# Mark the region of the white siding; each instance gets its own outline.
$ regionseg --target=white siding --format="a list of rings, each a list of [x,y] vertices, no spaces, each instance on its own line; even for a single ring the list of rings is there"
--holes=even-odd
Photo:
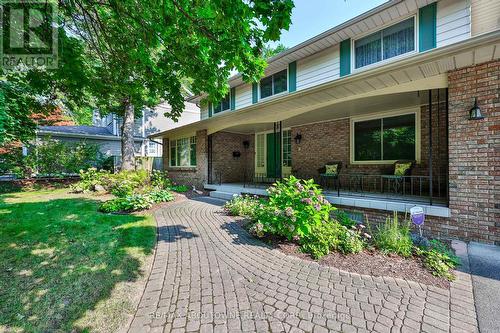
[[[472,35],[474,36],[485,33],[500,29],[500,0],[472,0],[471,11],[472,9]]]
[[[252,104],[252,85],[248,84],[245,84],[237,87],[236,86],[235,93],[236,98],[235,103],[235,109],[239,109],[248,106]]]
[[[297,62],[297,90],[305,89],[317,85],[340,78],[340,59],[339,46],[336,45],[321,52],[301,60]]]
[[[471,14],[470,0],[442,0],[437,3],[437,47],[441,47],[461,41],[471,37]]]
[[[206,119],[209,117],[208,106],[206,105],[201,107],[201,120]]]

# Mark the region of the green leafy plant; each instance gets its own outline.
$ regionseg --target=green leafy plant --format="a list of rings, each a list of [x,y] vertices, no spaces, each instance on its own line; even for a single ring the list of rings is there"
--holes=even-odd
[[[162,189],[156,189],[154,190],[148,194],[152,201],[156,203],[164,202],[168,202],[174,200],[174,196],[170,191]]]
[[[155,188],[162,189],[168,189],[172,186],[172,182],[171,181],[168,177],[168,175],[166,171],[153,170],[150,177],[151,186]]]
[[[416,254],[422,257],[424,265],[432,274],[436,276],[445,278],[451,281],[456,277],[449,271],[456,267],[455,262],[451,257],[444,253],[440,253],[438,250],[432,249],[416,248]]]
[[[451,267],[455,267],[460,265],[462,263],[461,262],[459,257],[455,255],[454,251],[449,248],[446,244],[438,240],[434,239],[429,242],[430,243],[429,248],[438,252],[445,256],[447,264]]]
[[[410,235],[410,230],[409,221],[402,224],[399,223],[397,212],[394,212],[393,218],[388,217],[384,223],[378,227],[373,239],[376,247],[384,253],[394,253],[408,258],[412,253],[413,245]]]
[[[273,234],[285,237],[290,240],[295,239],[297,240],[311,233],[314,226],[317,226],[330,220],[330,214],[335,208],[322,196],[322,192],[318,185],[314,183],[314,180],[300,180],[291,175],[290,177],[278,182],[268,189],[269,195],[269,200],[264,204],[259,205],[255,214],[256,220],[262,224],[264,232]]]
[[[186,185],[174,185],[170,187],[171,190],[175,192],[182,193],[189,191],[191,189]]]
[[[352,220],[348,215],[347,213],[341,210],[337,210],[335,213],[335,216],[338,222],[342,225],[348,228],[350,228],[356,225],[356,221]]]
[[[138,194],[133,194],[128,196],[119,198],[112,199],[105,202],[99,206],[99,210],[103,212],[109,213],[114,212],[128,212],[144,210],[151,208],[153,203],[152,199],[148,195]]]
[[[255,212],[260,202],[257,196],[241,195],[235,195],[232,199],[224,204],[224,209],[229,215],[236,216],[243,216],[252,218],[255,216]]]
[[[86,170],[80,170],[79,172],[80,178],[79,182],[71,186],[72,190],[76,192],[86,192],[95,190],[96,184],[104,187],[107,182],[111,176],[109,172],[104,170],[99,170],[96,168],[89,168]]]

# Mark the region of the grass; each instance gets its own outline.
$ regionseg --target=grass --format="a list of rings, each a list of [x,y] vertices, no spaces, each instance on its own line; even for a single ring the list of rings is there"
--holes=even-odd
[[[75,195],[59,189],[31,192],[26,192],[0,195],[0,331],[49,332],[106,332],[115,331],[127,321],[129,315],[133,313],[137,296],[140,292],[155,241],[155,222],[151,215],[111,215],[97,212],[98,200],[88,195]]]

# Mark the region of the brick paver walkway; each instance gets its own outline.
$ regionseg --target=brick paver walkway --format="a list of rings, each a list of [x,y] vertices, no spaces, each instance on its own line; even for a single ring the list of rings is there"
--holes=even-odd
[[[158,227],[158,243],[151,274],[134,318],[130,326],[130,332],[237,332],[241,331],[258,332],[373,332],[477,332],[476,317],[469,274],[460,273],[450,291],[400,279],[374,277],[350,273],[283,254],[266,246],[261,242],[252,238],[230,218],[220,213],[219,202],[208,199],[190,200],[176,203],[156,212]]]

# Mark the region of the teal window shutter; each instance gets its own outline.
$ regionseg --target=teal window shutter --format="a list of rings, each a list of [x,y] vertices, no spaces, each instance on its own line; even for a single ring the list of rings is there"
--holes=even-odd
[[[293,92],[296,91],[296,61],[289,63],[288,70],[288,79],[289,83],[288,84],[288,88],[289,92]]]
[[[235,102],[236,98],[235,87],[234,87],[230,89],[230,108],[231,110],[235,110]]]
[[[436,15],[437,7],[436,2],[433,3],[419,9],[419,52],[427,51],[436,47]]]
[[[252,83],[252,103],[254,104],[258,102],[258,83]]]
[[[341,77],[347,75],[351,73],[351,39],[343,40],[340,44],[340,75]]]
[[[210,101],[208,104],[208,113],[209,117],[212,117],[212,104]]]

